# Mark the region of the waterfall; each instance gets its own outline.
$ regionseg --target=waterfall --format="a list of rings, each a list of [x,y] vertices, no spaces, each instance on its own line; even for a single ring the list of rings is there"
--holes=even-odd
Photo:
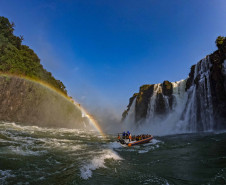
[[[164,83],[154,84],[153,86],[153,90],[150,94],[146,116],[135,124],[135,118],[139,112],[136,112],[135,100],[129,110],[126,122],[133,122],[137,129],[137,131],[148,131],[153,132],[158,135],[180,133],[189,132],[206,131],[210,131],[214,129],[214,118],[213,103],[211,87],[211,70],[212,64],[208,56],[207,56],[195,65],[191,71],[190,75],[188,79],[175,82],[164,81]],[[226,59],[222,64],[222,74],[226,77]],[[224,88],[226,88],[226,79],[224,82]],[[142,96],[142,90],[138,95]],[[187,86],[190,88],[186,90]],[[191,84],[188,86],[186,85]]]
[[[133,129],[135,125],[135,111],[136,99],[138,98],[134,98],[134,99],[130,108],[130,110],[129,110],[127,115],[124,121],[123,120],[124,124],[123,125],[125,131],[128,127],[131,131],[132,127]]]
[[[152,97],[151,96],[149,106],[148,110],[149,110],[147,115],[147,119],[149,119],[154,118],[155,114],[156,106],[156,102],[157,102],[156,100],[158,93],[162,93],[162,91],[161,84],[155,84],[154,87],[154,91]]]
[[[187,126],[187,130],[192,131],[201,131],[205,130],[205,131],[214,129],[213,128],[213,111],[212,98],[210,84],[210,69],[211,65],[208,55],[207,57],[200,61],[195,67],[194,81],[192,85],[188,91],[188,101],[182,119]]]

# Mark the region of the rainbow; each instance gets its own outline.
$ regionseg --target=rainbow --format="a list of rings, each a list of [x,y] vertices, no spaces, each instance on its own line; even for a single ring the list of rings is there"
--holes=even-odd
[[[92,125],[92,126],[97,132],[103,136],[105,136],[105,135],[102,129],[98,123],[88,112],[88,111],[73,99],[70,97],[69,97],[59,90],[53,87],[47,83],[39,80],[38,79],[34,79],[23,75],[18,75],[6,73],[0,73],[0,76],[10,77],[14,77],[23,79],[40,85],[48,89],[53,92],[57,93],[58,94],[67,101],[69,101],[71,103],[83,113],[85,114],[85,115],[89,120]]]

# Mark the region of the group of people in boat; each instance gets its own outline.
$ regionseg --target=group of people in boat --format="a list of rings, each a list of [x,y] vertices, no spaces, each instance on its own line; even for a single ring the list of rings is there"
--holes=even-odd
[[[122,138],[121,138],[119,134],[118,133],[118,138],[119,142],[121,139],[125,139],[129,139],[129,143],[131,141],[137,141],[145,139],[150,137],[152,136],[148,134],[136,135],[138,136],[134,135],[132,136],[130,132],[128,130],[127,132],[123,132],[122,134]]]

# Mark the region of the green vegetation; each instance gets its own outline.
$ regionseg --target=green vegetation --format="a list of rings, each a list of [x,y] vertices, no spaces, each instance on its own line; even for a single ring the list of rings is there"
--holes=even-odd
[[[140,93],[135,93],[134,92],[133,97],[135,97]]]
[[[60,80],[56,80],[52,75],[51,73],[44,69],[42,65],[40,64],[40,60],[33,50],[28,47],[29,46],[23,45],[22,44],[23,36],[18,37],[13,34],[14,28],[14,23],[10,23],[8,19],[4,17],[0,16],[0,72],[26,76],[34,79],[43,81],[49,84],[62,92],[67,95],[67,92],[64,85]]]
[[[226,37],[218,36],[215,42],[218,48],[221,46],[226,38]]]
[[[140,92],[144,91],[149,89],[152,85],[142,85],[140,88]]]

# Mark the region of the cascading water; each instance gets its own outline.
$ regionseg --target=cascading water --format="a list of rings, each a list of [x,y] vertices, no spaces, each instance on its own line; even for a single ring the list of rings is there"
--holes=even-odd
[[[192,131],[201,131],[205,130],[205,131],[214,129],[213,128],[213,111],[212,98],[210,84],[210,69],[211,65],[208,55],[207,57],[200,61],[195,67],[194,81],[192,85],[188,91],[188,100],[187,104],[185,108],[184,114],[182,117],[183,121],[187,126],[187,130]]]
[[[124,126],[124,130],[128,128],[132,128],[130,127],[135,124],[135,112],[136,98],[134,98],[134,99],[131,106],[129,112],[128,110],[128,115],[126,117],[124,121],[123,128]]]
[[[154,118],[155,110],[156,101],[157,93],[158,93],[160,89],[161,90],[160,86],[161,88],[160,84],[155,84],[154,86],[154,90],[153,95],[150,100],[151,100],[149,104],[149,109],[147,117],[148,119],[153,118]]]
[[[182,80],[177,82],[172,82],[173,88],[172,99],[173,102],[171,107],[169,106],[170,104],[170,97],[165,95],[162,95],[163,100],[164,104],[164,114],[160,114],[156,113],[156,108],[155,108],[159,102],[159,97],[158,97],[163,90],[162,89],[162,85],[160,84],[156,84],[154,88],[153,96],[151,98],[150,102],[150,106],[147,119],[146,120],[143,128],[145,128],[158,135],[166,134],[170,134],[181,131],[183,128],[179,121],[180,121],[181,115],[184,109],[187,99],[187,93],[185,92],[186,80]]]
[[[160,84],[155,84],[154,87],[154,91],[152,96],[150,100],[148,113],[147,116],[148,119],[151,119],[155,117],[156,112],[158,112],[158,100],[161,99],[162,99],[165,109],[165,112],[169,112],[170,109],[169,104],[169,100],[168,96],[166,96],[162,95],[162,84],[158,83]]]

